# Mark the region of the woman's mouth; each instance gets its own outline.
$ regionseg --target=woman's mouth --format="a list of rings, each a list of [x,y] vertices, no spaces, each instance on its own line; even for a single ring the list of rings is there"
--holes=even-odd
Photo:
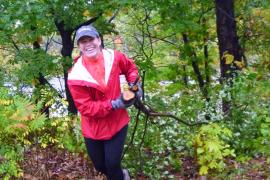
[[[86,48],[85,51],[89,53],[93,52],[95,48]]]

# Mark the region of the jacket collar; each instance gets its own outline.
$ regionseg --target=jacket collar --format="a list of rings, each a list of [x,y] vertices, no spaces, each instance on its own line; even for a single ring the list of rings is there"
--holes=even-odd
[[[74,65],[69,74],[68,73],[68,78],[69,84],[73,84],[72,82],[81,82],[81,84],[87,84],[90,86],[99,86],[98,82],[97,82],[87,70],[85,66],[83,65],[82,60],[82,56],[81,56]],[[114,51],[110,49],[104,49],[102,50],[104,58],[105,74],[105,81],[106,85],[107,85],[110,75],[114,61]],[[75,84],[79,85],[77,83]]]

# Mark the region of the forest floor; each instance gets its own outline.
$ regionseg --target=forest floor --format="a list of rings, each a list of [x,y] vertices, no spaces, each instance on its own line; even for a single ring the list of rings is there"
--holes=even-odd
[[[73,154],[68,152],[64,150],[57,150],[53,148],[39,149],[32,148],[30,151],[25,152],[25,156],[21,166],[22,166],[24,173],[23,179],[28,180],[41,180],[48,179],[52,180],[56,179],[63,180],[75,179],[96,180],[105,180],[105,177],[96,172],[93,167],[86,154]],[[221,173],[212,177],[206,179],[224,179],[243,180],[241,179],[250,180],[266,180],[270,179],[270,164],[266,158],[261,157],[259,158],[255,158],[248,161],[240,164],[233,160],[228,160],[226,169]],[[174,174],[175,178],[180,180],[201,179],[198,175],[198,167],[194,166],[194,159],[187,157],[181,158],[182,163],[182,167],[179,173],[169,169],[170,173]],[[150,179],[143,175],[137,175],[135,179],[139,180],[143,180]]]

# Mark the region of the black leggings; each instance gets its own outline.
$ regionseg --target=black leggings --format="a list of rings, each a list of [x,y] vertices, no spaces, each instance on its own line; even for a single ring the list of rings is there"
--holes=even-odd
[[[125,140],[127,133],[128,125],[124,127],[115,135],[109,140],[94,140],[90,138],[84,138],[88,154],[90,157],[94,165],[96,170],[105,174],[108,180],[123,180],[123,174],[121,166],[121,159]]]

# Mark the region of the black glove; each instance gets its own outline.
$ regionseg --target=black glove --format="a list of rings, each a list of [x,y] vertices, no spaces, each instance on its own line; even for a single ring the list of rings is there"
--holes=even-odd
[[[140,82],[136,82],[138,83],[133,84],[135,83],[129,83],[129,89],[135,93],[135,96],[137,100],[140,100],[142,98],[143,92],[142,87],[142,83]]]
[[[123,95],[122,94],[116,99],[111,101],[112,107],[114,110],[119,109],[124,109],[129,107],[134,104],[135,100],[136,100],[135,97],[132,99],[128,101],[126,101],[123,99]]]

